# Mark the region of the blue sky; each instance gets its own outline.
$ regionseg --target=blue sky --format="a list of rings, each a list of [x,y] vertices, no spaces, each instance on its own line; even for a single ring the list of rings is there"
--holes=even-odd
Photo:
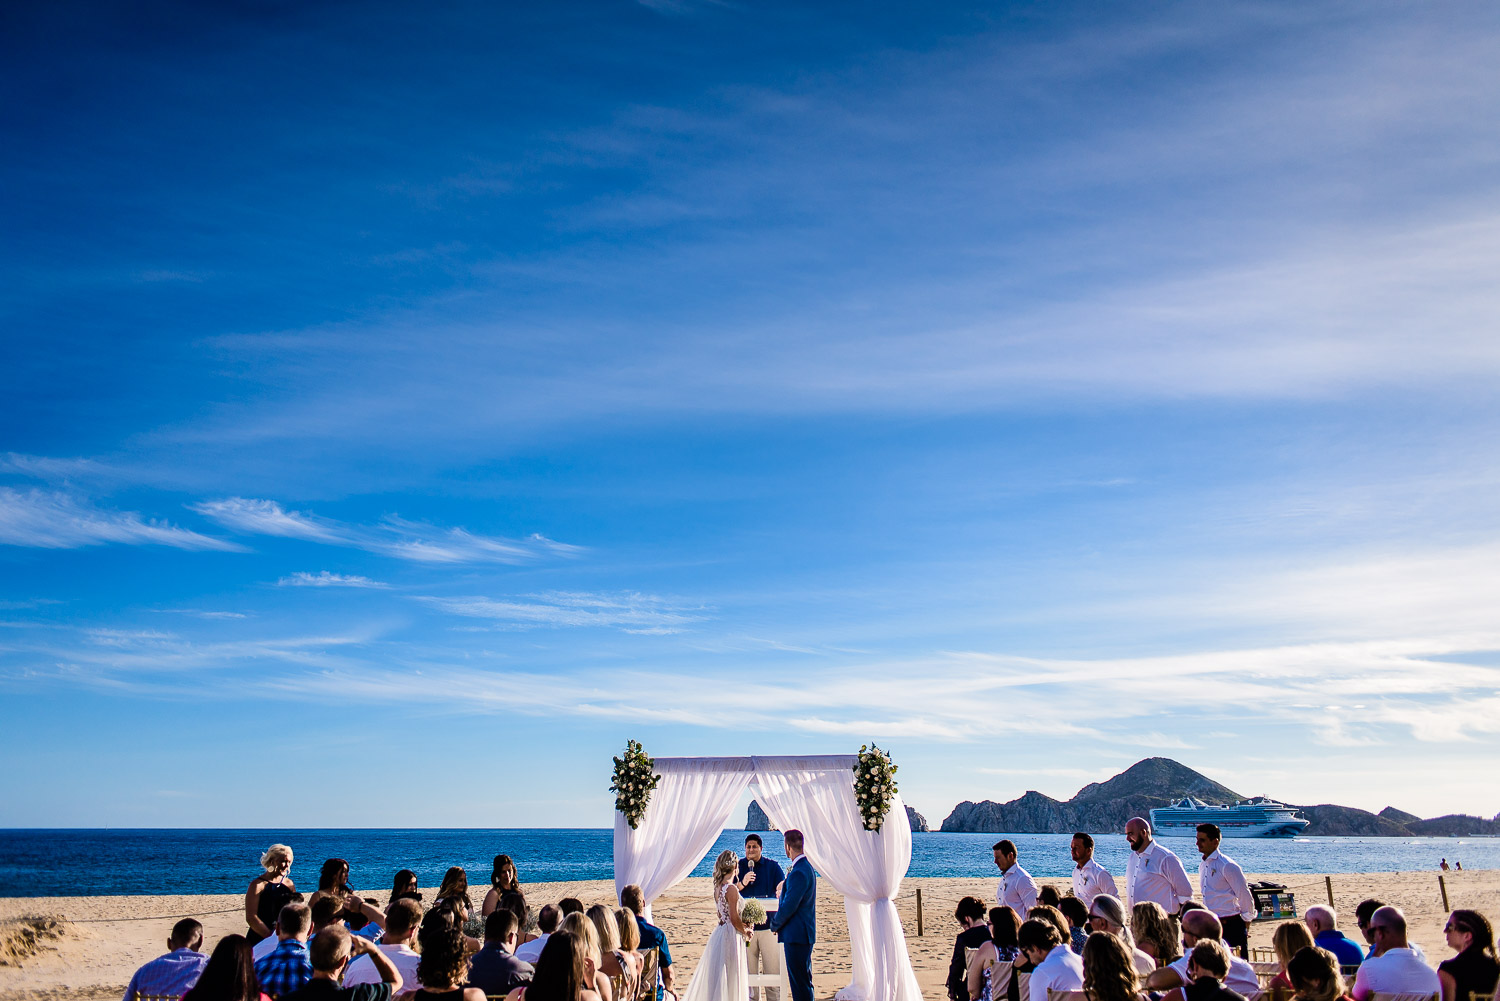
[[[487,4],[25,5],[4,14],[0,164],[0,688],[6,707],[0,826],[607,826],[609,756],[634,737],[655,754],[846,752],[873,738],[896,753],[906,797],[936,822],[959,800],[1072,792],[1149,754],[1169,754],[1244,792],[1426,813],[1500,811],[1474,769],[1500,752],[1500,396],[1500,132],[1500,9],[1386,4],[764,5],[659,1],[520,7]]]

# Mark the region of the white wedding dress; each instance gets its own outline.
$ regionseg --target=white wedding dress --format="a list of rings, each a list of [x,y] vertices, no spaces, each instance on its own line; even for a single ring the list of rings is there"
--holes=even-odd
[[[709,938],[702,957],[693,975],[683,1001],[748,1001],[746,944],[742,936],[736,933],[730,919],[727,895],[730,885],[727,881],[714,894],[719,923]]]

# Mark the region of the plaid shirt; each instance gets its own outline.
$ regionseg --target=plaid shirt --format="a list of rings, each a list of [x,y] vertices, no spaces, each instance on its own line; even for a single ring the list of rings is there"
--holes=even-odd
[[[273,951],[255,963],[255,971],[261,990],[274,998],[302,987],[312,978],[313,970],[309,957],[306,944],[293,939],[287,939],[279,944]]]

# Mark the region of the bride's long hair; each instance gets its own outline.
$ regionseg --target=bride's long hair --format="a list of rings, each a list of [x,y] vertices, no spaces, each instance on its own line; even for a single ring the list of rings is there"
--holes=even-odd
[[[716,892],[733,874],[737,873],[738,863],[738,857],[734,851],[726,849],[719,854],[715,862],[713,877],[713,887]]]

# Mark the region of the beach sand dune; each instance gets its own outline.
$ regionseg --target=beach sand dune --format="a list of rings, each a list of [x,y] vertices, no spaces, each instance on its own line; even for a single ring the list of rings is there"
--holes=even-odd
[[[209,945],[225,934],[244,931],[241,895],[155,896],[0,898],[0,942],[11,940],[25,918],[51,919],[54,936],[42,935],[18,957],[0,956],[0,1001],[119,998],[136,967],[163,952],[172,923],[189,914],[203,921]],[[956,927],[952,915],[958,899],[967,893],[987,899],[994,889],[994,877],[980,869],[974,878],[913,878],[905,881],[897,903],[924,998],[940,1000]],[[1436,872],[1334,875],[1335,903],[1352,935],[1354,905],[1371,896],[1402,907],[1409,917],[1413,939],[1423,944],[1434,962],[1448,955],[1440,929],[1445,918]],[[675,886],[655,902],[654,917],[667,933],[675,957],[679,992],[699,957],[715,920],[707,879],[694,878]],[[820,882],[819,944],[815,953],[815,985],[818,998],[829,998],[850,980],[850,961],[842,898],[825,879]],[[1450,906],[1475,908],[1500,919],[1500,869],[1447,874]],[[602,881],[528,884],[525,889],[532,907],[574,895],[588,903],[613,901],[613,883]],[[1284,876],[1251,874],[1250,879],[1270,879],[1293,887],[1299,908],[1327,900],[1322,876],[1303,874]],[[1252,945],[1268,945],[1276,922],[1259,922],[1252,927]],[[923,894],[924,936],[916,936],[916,888]],[[1067,885],[1063,879],[1039,879],[1064,891]]]

